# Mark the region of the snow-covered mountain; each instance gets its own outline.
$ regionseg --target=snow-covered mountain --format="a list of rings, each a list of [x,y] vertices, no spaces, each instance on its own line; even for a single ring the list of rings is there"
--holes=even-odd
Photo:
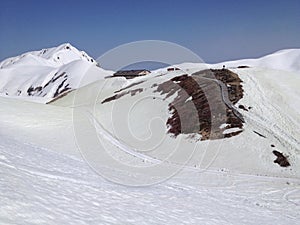
[[[18,56],[6,59],[0,63],[0,96],[19,97],[27,100],[45,103],[66,93],[72,90],[97,80],[102,79],[106,76],[111,75],[111,71],[106,71],[98,67],[97,62],[83,51],[80,51],[68,43],[52,48],[29,52]],[[90,77],[81,83],[82,79],[87,71],[89,71]]]
[[[129,80],[122,78],[104,78],[112,73],[102,70],[86,55],[67,44],[45,52],[32,52],[24,62],[21,56],[2,62],[0,72],[1,91],[7,90],[0,99],[0,222],[7,223],[88,224],[93,223],[114,224],[138,222],[142,224],[172,224],[176,223],[195,224],[257,224],[257,217],[264,224],[297,224],[300,218],[300,165],[300,102],[299,50],[284,50],[259,59],[241,60],[211,65],[188,63],[173,66],[173,71],[166,68],[156,70],[147,75]],[[50,102],[61,84],[76,90]],[[125,185],[150,185],[158,182],[163,183],[143,188],[129,188]],[[83,85],[79,83],[83,75],[90,75]],[[28,93],[30,86],[40,89]],[[37,98],[40,103],[29,102]],[[56,74],[66,73],[57,78]],[[21,88],[21,95],[16,91]],[[113,182],[124,184],[120,186]]]
[[[299,95],[299,78],[294,71],[299,69],[300,49],[285,50],[257,59],[241,60],[210,65],[206,64],[185,63],[173,66],[174,71],[164,68],[153,71],[148,75],[129,80],[117,77],[108,77],[114,72],[103,70],[97,66],[97,62],[85,53],[68,44],[64,44],[59,47],[26,53],[20,56],[4,60],[0,65],[0,85],[2,96],[11,98],[24,99],[41,103],[51,103],[57,107],[74,108],[78,106],[88,108],[92,105],[97,105],[92,115],[98,119],[98,130],[107,141],[116,144],[110,149],[121,149],[128,154],[137,157],[135,149],[139,149],[160,141],[161,137],[169,140],[168,145],[177,144],[177,140],[184,138],[197,140],[196,142],[214,140],[212,146],[217,149],[218,140],[226,140],[223,145],[231,145],[226,147],[227,151],[239,149],[248,140],[270,146],[277,146],[257,153],[252,151],[253,145],[246,146],[234,155],[239,155],[236,162],[231,159],[226,166],[222,164],[215,167],[237,168],[247,173],[253,173],[254,169],[238,163],[243,154],[258,154],[263,160],[252,160],[248,163],[256,162],[257,173],[268,174],[278,174],[277,169],[273,170],[273,158],[280,153],[290,159],[286,166],[293,167],[300,163],[298,151],[299,139],[297,130],[300,126],[298,109],[300,108],[298,99]],[[148,127],[152,119],[157,117],[161,118],[164,124],[154,128],[155,132],[150,131]],[[280,170],[284,175],[293,176],[299,176],[299,171],[295,170]],[[159,158],[168,151],[157,151],[158,155],[146,157]],[[231,146],[232,142],[227,140],[234,140],[236,147]],[[174,161],[181,160],[181,154]],[[222,69],[223,65],[231,70]],[[129,116],[135,118],[128,121]],[[223,157],[227,157],[228,151]],[[123,143],[127,143],[127,148]],[[184,148],[188,148],[186,143]]]
[[[56,47],[25,53],[19,56],[13,57],[0,62],[0,96],[5,96],[15,98],[20,98],[35,102],[46,103],[51,101],[64,95],[72,90],[77,89],[88,84],[112,75],[114,71],[107,71],[100,68],[97,62],[83,51],[78,50],[70,44],[66,43]],[[224,65],[229,68],[233,68],[241,66],[247,66],[274,69],[297,72],[300,72],[300,49],[288,49],[276,52],[258,59],[247,59],[224,62],[216,64],[204,64],[186,63],[175,66],[182,68],[189,68],[190,71],[197,70],[200,68],[220,68]],[[167,71],[167,68],[154,71],[159,72]],[[88,73],[89,76],[84,76]]]

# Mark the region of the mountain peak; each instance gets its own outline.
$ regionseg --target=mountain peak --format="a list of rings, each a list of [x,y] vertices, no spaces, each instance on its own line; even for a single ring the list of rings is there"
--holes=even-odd
[[[43,50],[28,52],[16,57],[9,58],[1,62],[0,63],[0,69],[6,68],[10,68],[11,66],[22,65],[42,66],[57,67],[64,65],[77,60],[81,60],[87,62],[91,64],[97,64],[96,60],[89,56],[86,52],[78,50],[77,48],[73,46],[69,43],[65,43],[56,47],[41,49]]]
[[[57,62],[58,65],[65,64],[69,63],[76,60],[81,60],[86,61],[93,64],[96,64],[96,61],[85,52],[77,49],[77,48],[73,46],[69,43],[64,43],[56,47],[50,48],[39,51],[39,56],[48,60],[52,61]]]
[[[36,97],[35,101],[42,102],[47,102],[67,92],[78,88],[79,87],[103,78],[108,75],[111,75],[110,72],[105,71],[97,66],[97,62],[85,52],[77,49],[69,43],[65,43],[55,47],[42,49],[42,50],[28,52],[18,56],[6,59],[0,63],[0,74],[1,78],[0,83],[0,96],[17,97],[23,97],[32,99]],[[82,80],[88,70],[90,75],[89,79]]]

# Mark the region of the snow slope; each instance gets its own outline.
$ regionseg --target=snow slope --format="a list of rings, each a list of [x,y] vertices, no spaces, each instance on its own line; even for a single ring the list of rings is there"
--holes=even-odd
[[[13,138],[0,134],[0,218],[1,224],[136,224],[210,224],[214,225],[233,224],[264,224],[269,225],[276,224],[283,225],[287,224],[296,225],[299,221],[300,200],[299,181],[285,178],[262,177],[230,174],[211,171],[201,172],[195,169],[187,169],[172,179],[158,185],[141,188],[128,187],[114,184],[102,178],[88,167],[86,163],[78,159],[27,143],[19,142]]]
[[[0,63],[0,95],[11,97],[20,97],[27,100],[45,103],[69,91],[105,77],[111,75],[111,71],[106,71],[98,67],[96,61],[90,57],[84,52],[79,50],[67,43],[57,47],[25,53],[19,56],[7,59]],[[89,71],[90,77],[83,82],[81,82],[82,78],[88,70]]]
[[[219,63],[214,64],[196,63],[181,63],[174,66],[182,69],[189,69],[189,71],[194,72],[200,68],[206,69],[207,68],[217,68],[222,69],[224,64],[226,68],[236,68],[240,66],[246,66],[265,69],[270,69],[286,71],[293,72],[300,72],[300,49],[284,49],[268,55],[264,56],[260,58],[250,59],[242,59],[231,61],[227,61]],[[156,72],[166,72],[168,68],[165,68],[156,70]]]
[[[248,111],[238,110],[246,118],[242,133],[235,137],[207,142],[197,142],[196,149],[193,141],[189,140],[188,135],[182,135],[175,139],[169,135],[165,124],[169,116],[168,107],[169,101],[164,101],[162,96],[158,93],[154,93],[150,87],[164,80],[177,76],[185,71],[171,73],[162,77],[138,78],[141,80],[131,81],[133,83],[145,79],[144,83],[125,89],[130,91],[139,88],[144,91],[133,96],[129,95],[108,103],[101,104],[102,100],[114,94],[115,89],[103,88],[107,91],[98,93],[98,98],[95,102],[86,100],[90,94],[92,87],[88,86],[80,89],[77,93],[73,93],[53,103],[55,106],[74,107],[76,115],[78,109],[93,111],[99,123],[104,127],[98,130],[101,140],[110,146],[106,149],[120,156],[131,149],[137,152],[141,152],[153,158],[162,160],[175,149],[179,151],[172,158],[173,162],[182,164],[189,153],[195,151],[192,157],[187,164],[192,167],[206,168],[208,166],[218,170],[224,168],[228,171],[256,175],[261,175],[300,178],[300,142],[299,130],[300,124],[299,105],[298,101],[300,80],[296,73],[286,71],[282,80],[282,71],[277,70],[254,68],[246,69],[234,69],[233,71],[239,74],[243,81],[244,97],[236,105],[242,104],[252,109]],[[270,146],[275,145],[276,149],[288,156],[291,164],[290,168],[283,168],[273,162],[276,158],[272,152],[275,149]],[[127,150],[122,143],[117,145],[115,140],[110,141],[103,137],[103,128],[111,133],[111,137],[127,144]],[[261,137],[254,132],[262,133],[266,138]],[[89,139],[90,143],[98,144],[93,139]],[[146,149],[156,149],[156,151],[143,151]],[[209,146],[209,154],[204,150]],[[75,95],[76,99],[74,104]]]
[[[71,73],[69,82],[77,89],[49,104],[41,104],[23,100],[32,100],[34,96],[17,96],[13,92],[0,98],[0,223],[11,224],[172,224],[298,224],[300,217],[299,209],[300,205],[300,135],[299,90],[300,80],[296,63],[297,55],[288,50],[289,54],[277,54],[267,57],[266,64],[246,63],[252,68],[232,69],[243,81],[244,96],[235,106],[243,116],[245,120],[242,133],[234,137],[210,141],[198,141],[199,136],[179,135],[176,139],[167,133],[166,121],[170,116],[168,105],[179,93],[173,93],[169,98],[155,91],[155,86],[184,73],[192,73],[210,67],[220,68],[221,64],[212,65],[194,64],[189,63],[176,65],[183,70],[169,72],[164,68],[153,72],[147,76],[133,79],[129,81],[121,78],[97,79],[91,82],[89,75],[93,76],[99,74],[99,68],[92,63],[90,58],[75,58],[79,55],[72,52],[72,59],[53,63],[51,57],[40,57],[46,61],[40,70],[43,75],[45,67]],[[14,64],[2,61],[5,82],[12,82],[11,76],[18,81],[17,70],[18,59]],[[275,148],[288,157],[291,166],[284,168],[273,162],[276,158],[272,152]],[[24,78],[25,85],[4,84],[11,90],[22,87],[26,90],[28,84],[42,84],[45,80],[35,75],[36,80],[30,81]],[[101,102],[122,89],[126,91],[141,90],[104,104]],[[75,81],[83,73],[76,73],[79,68],[88,68],[85,86],[76,86]],[[52,92],[46,88],[42,89],[47,94],[44,98],[37,96],[39,102],[44,103],[53,98],[54,87]],[[239,61],[227,66],[234,67],[244,65],[245,61]],[[39,71],[40,66],[28,67],[30,71]],[[252,109],[246,111],[237,107],[241,104]],[[282,67],[278,70],[264,67],[279,66],[282,61]],[[19,66],[26,72],[26,67],[20,60]],[[58,83],[54,81],[52,86],[57,88]],[[9,68],[15,72],[7,75]],[[131,187],[139,185],[147,185],[143,187]],[[63,52],[71,50],[62,48]],[[286,63],[294,60],[294,64]]]
[[[267,68],[271,69],[287,71],[296,72],[300,72],[300,49],[284,49],[286,50],[281,50],[269,55],[256,59],[245,59],[233,61],[229,61],[218,64],[221,68],[221,65],[225,65],[228,67],[247,66],[254,67]]]
[[[232,69],[232,71],[238,74],[243,81],[244,96],[236,105],[236,109],[240,104],[252,109],[247,111],[238,109],[245,119],[243,131],[240,135],[231,138],[206,142],[197,142],[196,149],[194,143],[189,140],[188,135],[182,135],[175,139],[171,137],[167,132],[166,122],[170,115],[167,105],[176,97],[176,93],[168,99],[156,92],[152,87],[165,81],[185,73],[193,73],[211,66],[213,68],[218,68],[219,64],[209,65],[186,63],[175,66],[182,70],[170,72],[165,68],[154,71],[146,77],[135,78],[120,85],[127,91],[140,89],[144,91],[134,95],[128,94],[112,102],[101,104],[104,99],[114,95],[116,91],[120,90],[120,86],[116,86],[100,82],[93,83],[76,91],[53,103],[53,105],[73,108],[77,114],[76,109],[82,109],[86,114],[82,113],[79,117],[86,117],[91,111],[101,126],[98,126],[99,138],[106,143],[111,154],[119,155],[123,160],[127,153],[132,155],[132,151],[141,152],[148,155],[143,160],[148,157],[152,157],[153,161],[162,160],[175,149],[180,149],[172,159],[174,163],[183,164],[188,154],[193,152],[193,156],[186,165],[200,168],[213,167],[218,170],[224,168],[229,171],[257,175],[279,176],[286,177],[300,177],[300,138],[299,134],[300,120],[299,110],[300,106],[298,100],[299,94],[300,79],[297,72],[270,69],[259,67]],[[273,162],[276,158],[271,151],[277,150],[288,156],[291,167],[283,168]],[[97,146],[97,142],[91,138],[89,142]],[[155,149],[158,151],[143,151],[146,149]],[[210,150],[209,155],[205,150],[208,146]],[[113,83],[115,78],[107,80]],[[261,134],[267,138],[260,137],[257,133]],[[227,130],[225,132],[233,132],[236,130]],[[89,123],[90,119],[86,119],[85,123]],[[288,58],[294,60],[289,54]],[[128,147],[123,147],[125,142]],[[242,63],[236,62],[236,66]]]

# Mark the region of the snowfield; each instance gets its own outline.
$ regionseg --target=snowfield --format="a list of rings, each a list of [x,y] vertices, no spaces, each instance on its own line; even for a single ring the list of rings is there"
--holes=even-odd
[[[0,224],[213,224],[299,224],[300,218],[300,89],[300,78],[299,49],[285,50],[261,58],[209,65],[186,63],[174,66],[182,70],[169,72],[166,67],[155,71],[148,75],[130,80],[123,78],[105,78],[114,72],[102,70],[92,58],[67,43],[56,48],[32,52],[0,62],[0,219]],[[222,68],[223,64],[242,79],[243,97],[231,107],[243,117],[244,122],[242,128],[227,128],[228,123],[217,125],[226,134],[242,131],[237,135],[226,138],[200,141],[201,134],[180,134],[176,138],[169,133],[166,122],[171,115],[168,105],[180,95],[178,91],[169,95],[155,91],[158,85],[186,73],[194,73],[207,68]],[[284,154],[290,165],[284,168],[275,162],[274,150]],[[225,101],[229,98],[221,88],[219,97]],[[193,104],[193,98],[188,97],[184,104]],[[205,78],[216,86],[218,82]],[[237,68],[240,66],[250,66],[250,68]]]
[[[0,219],[2,224],[130,224],[134,223],[145,224],[268,224],[298,224],[300,205],[300,192],[298,179],[251,176],[210,171],[202,172],[195,169],[187,169],[174,178],[158,185],[140,188],[117,185],[105,180],[95,173],[81,160],[29,144],[25,144],[1,135],[0,160],[1,175],[0,180]]]

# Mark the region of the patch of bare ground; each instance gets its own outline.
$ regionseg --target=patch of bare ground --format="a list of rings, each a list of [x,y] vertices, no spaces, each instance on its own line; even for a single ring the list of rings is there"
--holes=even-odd
[[[129,85],[114,92],[114,93],[118,93],[130,88],[131,88],[140,84],[144,83],[144,81],[138,81],[140,82],[133,83]]]
[[[274,161],[274,163],[276,163],[280,165],[282,167],[289,167],[290,165],[289,160],[288,162],[287,156],[285,156],[280,152],[276,150],[274,150],[273,153],[277,158]]]
[[[243,105],[239,105],[238,107],[243,110],[246,111],[250,111]]]
[[[68,89],[70,90],[65,91],[57,96],[55,98],[45,104],[49,104],[52,103],[61,98],[65,96],[74,90],[72,89]]]
[[[41,96],[43,97],[47,95],[48,94],[44,92],[44,90],[50,83],[54,83],[55,82],[59,79],[61,78],[62,81],[58,86],[54,94],[53,95],[53,100],[52,100],[46,104],[55,101],[60,98],[64,96],[68,93],[70,92],[71,88],[70,89],[68,82],[66,85],[67,77],[68,77],[66,73],[67,72],[62,72],[61,74],[55,73],[53,77],[43,86],[38,86],[36,87],[30,86],[27,91],[28,96]],[[18,89],[18,95],[22,94],[21,93],[20,89],[19,91]]]
[[[220,87],[214,81],[202,78],[206,75],[209,77],[213,74],[216,78],[226,84],[232,84],[234,87],[230,93],[230,102],[235,103],[244,96],[240,78],[235,74],[228,70],[206,70],[189,76],[185,74],[177,77],[158,85],[156,92],[160,92],[162,95],[166,94],[165,99],[176,93],[178,94],[173,101],[169,104],[169,110],[172,116],[166,121],[169,128],[168,132],[172,134],[176,137],[180,134],[193,134],[198,133],[202,136],[201,140],[217,139],[235,136],[242,132],[242,130],[230,133],[223,134],[224,129],[235,128],[243,128],[243,121],[233,113],[233,110],[224,103]],[[222,124],[229,124],[224,128],[220,128]],[[187,100],[191,98],[191,102]]]
[[[69,86],[69,84],[64,85],[66,84],[64,83],[68,80],[67,79],[66,77],[59,86],[58,86],[56,91],[53,96],[55,98],[59,95],[60,95],[65,92],[71,89]]]
[[[213,72],[214,77],[222,82],[227,86],[228,92],[228,96],[230,101],[234,104],[236,104],[243,96],[242,80],[241,80],[237,74],[227,69],[212,69],[211,72]]]
[[[113,101],[122,97],[129,94],[132,96],[136,95],[137,93],[141,93],[143,90],[143,88],[137,88],[137,89],[125,91],[122,92],[114,95],[105,99],[101,102],[103,104],[108,102]]]
[[[40,86],[35,87],[31,86],[30,86],[27,91],[28,96],[32,96],[40,94],[42,90],[42,87]]]
[[[236,67],[240,69],[243,68],[249,68],[251,67],[244,65],[242,65],[240,66]]]
[[[176,137],[180,134],[191,134],[189,135],[201,134],[201,140],[216,139],[231,137],[242,133],[243,121],[230,106],[240,100],[243,96],[243,91],[240,78],[233,71],[225,70],[208,70],[200,71],[190,76],[186,74],[178,76],[159,84],[155,83],[151,87],[156,92],[160,93],[166,99],[176,94],[177,95],[168,106],[171,115],[168,119],[166,123],[169,133]],[[139,88],[132,90],[125,90],[134,86],[137,86],[142,82],[131,85],[115,92],[116,94],[103,100],[102,104],[118,99],[129,94],[132,96],[143,91],[143,89]],[[224,95],[219,85],[214,79],[217,79],[227,85],[228,95],[227,99],[230,104],[224,102]],[[223,134],[224,130],[231,128],[240,128],[240,130],[229,133]],[[211,79],[204,79],[204,75]],[[227,127],[222,127],[225,123]]]

